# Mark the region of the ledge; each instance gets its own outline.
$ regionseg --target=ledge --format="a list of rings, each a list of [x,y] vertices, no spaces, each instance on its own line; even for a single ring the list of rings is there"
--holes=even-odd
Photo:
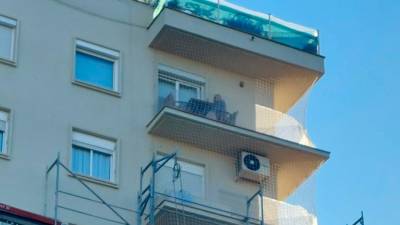
[[[293,142],[240,127],[226,124],[216,121],[171,108],[165,107],[153,118],[147,126],[148,133],[154,135],[180,142],[190,144],[202,150],[206,150],[216,152],[236,158],[241,151],[246,150],[264,156],[268,157],[271,161],[279,166],[277,173],[277,200],[283,200],[290,194],[329,158],[330,153],[326,151]]]

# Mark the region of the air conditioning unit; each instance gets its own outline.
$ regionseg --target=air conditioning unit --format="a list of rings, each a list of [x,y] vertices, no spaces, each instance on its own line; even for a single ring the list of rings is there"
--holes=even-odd
[[[270,176],[270,162],[268,158],[257,155],[249,152],[243,151],[240,153],[239,162],[239,169],[238,174],[240,178],[242,178],[258,182],[263,179]]]

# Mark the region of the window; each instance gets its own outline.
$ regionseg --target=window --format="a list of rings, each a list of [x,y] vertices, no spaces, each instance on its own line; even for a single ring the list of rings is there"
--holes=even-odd
[[[71,165],[72,171],[78,174],[95,178],[104,181],[115,182],[115,160],[116,142],[112,140],[102,138],[79,132],[74,131],[72,139],[72,163]]]
[[[16,34],[17,21],[13,19],[4,16],[0,16],[0,59],[4,61],[9,62],[15,63]]]
[[[0,111],[0,154],[6,154],[8,153],[7,150],[8,134],[9,126],[9,113],[2,111]]]
[[[188,102],[192,98],[201,98],[202,91],[204,86],[204,81],[196,80],[183,75],[178,73],[168,72],[164,70],[160,70],[159,73],[158,83],[159,87],[159,93],[158,97],[159,109],[164,105],[164,103],[168,96],[172,96],[176,102]]]
[[[181,168],[181,178],[174,183],[173,180],[173,172],[174,160],[169,160],[165,165],[157,174],[157,178],[156,187],[157,191],[172,196],[176,196],[183,199],[192,201],[193,200],[199,200],[204,199],[205,195],[205,191],[204,166],[180,160],[178,162]],[[157,156],[160,158],[163,156]]]
[[[109,49],[93,44],[79,40],[76,41],[75,64],[75,73],[74,80],[79,83],[81,83],[104,90],[115,92],[119,92],[119,69],[120,53],[116,51]]]

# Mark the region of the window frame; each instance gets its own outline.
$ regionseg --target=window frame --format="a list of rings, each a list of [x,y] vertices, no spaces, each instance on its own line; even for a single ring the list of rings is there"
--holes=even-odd
[[[175,99],[176,101],[180,101],[179,96],[180,86],[183,85],[194,88],[196,89],[197,95],[196,97],[199,99],[202,99],[202,91],[203,87],[199,84],[191,83],[193,82],[183,80],[178,78],[169,77],[165,75],[159,75],[158,83],[160,79],[163,80],[170,82],[173,82],[175,85]]]
[[[97,44],[79,39],[75,39],[74,44],[73,61],[74,63],[72,75],[72,83],[88,88],[109,94],[120,97],[121,93],[121,57],[121,52],[117,50],[103,46],[104,45]],[[77,65],[76,61],[77,59],[77,51],[84,54],[111,62],[113,65],[113,73],[112,75],[113,85],[112,89],[105,88],[82,80],[77,79],[76,69]]]
[[[185,171],[185,172],[197,175],[202,177],[202,190],[201,196],[193,195],[195,197],[202,199],[206,199],[206,191],[207,189],[206,184],[207,186],[206,177],[206,165],[180,158],[177,158],[177,162],[179,163],[181,167],[181,171]],[[174,164],[174,160],[172,159],[167,162],[164,166],[170,169],[173,169]],[[158,159],[162,158],[166,156],[164,153],[157,153],[156,157]],[[201,171],[201,172],[198,171],[202,170]]]
[[[5,123],[5,127],[3,131],[3,136],[2,143],[0,143],[1,147],[2,147],[0,153],[0,157],[8,157],[10,153],[9,146],[10,146],[9,142],[10,144],[10,112],[11,111],[0,108],[0,121],[2,121]]]
[[[159,106],[163,103],[159,102],[160,97],[159,95],[160,87],[159,83],[160,79],[169,82],[173,82],[175,85],[175,101],[180,101],[179,96],[179,92],[181,84],[191,87],[196,88],[197,92],[197,98],[203,100],[204,100],[204,94],[206,86],[206,80],[202,77],[198,75],[174,68],[161,64],[159,64],[157,72],[157,94],[156,92],[157,100],[157,110],[159,110]]]
[[[88,178],[89,180],[98,181],[102,183],[106,183],[116,185],[117,183],[117,158],[118,144],[118,140],[100,135],[90,132],[83,131],[79,129],[73,129],[72,131],[70,149],[71,153],[70,154],[71,159],[70,164],[71,171],[82,177]],[[108,180],[93,176],[93,156],[94,152],[97,152],[109,155],[110,157],[110,179]],[[73,170],[73,166],[74,160],[73,156],[74,150],[74,146],[82,148],[90,152],[89,170],[89,174],[82,174]],[[109,148],[111,147],[106,147],[106,145],[112,145],[114,149]]]
[[[11,57],[9,58],[5,58],[1,56],[0,57],[0,62],[10,65],[15,66],[17,65],[17,46],[18,32],[19,22],[17,19],[13,18],[0,14],[0,26],[2,26],[8,28],[12,30],[12,33],[10,53]]]

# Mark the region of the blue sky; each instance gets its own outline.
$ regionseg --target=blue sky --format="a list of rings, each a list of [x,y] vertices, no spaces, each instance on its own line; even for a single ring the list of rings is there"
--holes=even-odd
[[[400,0],[344,0],[328,1],[306,0],[228,0],[230,2],[263,12],[268,12],[283,19],[319,29],[321,34],[321,52],[326,58],[326,73],[311,93],[309,100],[308,121],[308,130],[313,140],[318,147],[332,152],[331,158],[320,170],[317,174],[316,204],[320,225],[340,225],[351,224],[360,215],[360,210],[364,210],[366,225],[389,224],[400,224],[398,217],[400,213],[400,148],[395,144],[400,141]]]

